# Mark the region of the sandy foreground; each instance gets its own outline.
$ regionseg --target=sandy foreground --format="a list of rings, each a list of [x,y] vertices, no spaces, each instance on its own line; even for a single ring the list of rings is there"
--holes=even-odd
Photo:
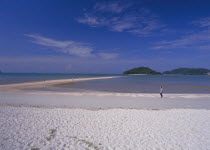
[[[164,98],[159,98],[159,94],[127,93],[110,93],[90,91],[82,92],[59,92],[24,90],[24,88],[36,88],[45,85],[50,85],[67,82],[72,82],[72,79],[66,80],[43,81],[43,82],[4,85],[0,85],[0,150],[55,150],[59,149],[78,150],[170,150],[210,150],[210,94],[164,94]]]
[[[51,149],[90,150],[170,150],[182,150],[209,150],[210,146],[210,110],[177,109],[163,110],[141,110],[121,109],[99,110],[95,111],[79,109],[69,109],[59,108],[49,109],[29,107],[18,107],[0,106],[0,149],[5,150],[11,150],[15,149],[20,150],[36,149],[45,150]]]

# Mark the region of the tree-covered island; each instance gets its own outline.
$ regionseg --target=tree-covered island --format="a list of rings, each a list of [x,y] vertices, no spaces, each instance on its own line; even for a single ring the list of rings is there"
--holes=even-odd
[[[188,75],[209,75],[210,71],[209,69],[201,68],[178,68],[170,71],[166,71],[162,73],[164,74],[173,74]]]
[[[169,74],[174,75],[210,75],[210,71],[209,69],[201,68],[178,68],[170,71],[166,71],[162,73],[155,71],[147,67],[137,67],[139,68],[134,68],[126,71],[124,72],[123,73],[123,74],[130,75],[160,75],[162,74],[171,75]]]
[[[126,71],[124,72],[122,73],[124,74],[128,74],[126,75],[132,74],[130,75],[134,74],[138,74],[153,75],[159,75],[162,73],[158,72],[157,72],[147,67],[137,67],[139,68],[134,68]]]

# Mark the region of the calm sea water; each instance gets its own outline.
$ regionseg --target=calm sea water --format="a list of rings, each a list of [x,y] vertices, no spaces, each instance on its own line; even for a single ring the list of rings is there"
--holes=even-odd
[[[68,91],[92,90],[95,91],[112,92],[135,93],[158,93],[161,85],[164,87],[164,93],[203,93],[210,94],[210,76],[184,75],[154,75],[156,76],[148,75],[140,75],[136,76],[132,75],[130,76],[123,76],[119,78],[108,79],[98,80],[94,80],[79,82],[72,84],[63,84],[57,85],[53,88],[49,88],[41,89],[42,90]],[[82,78],[89,77],[115,76],[119,76],[120,75],[90,74],[33,74],[10,73],[6,74],[0,74],[0,84],[18,83],[22,82],[37,81],[57,79]]]
[[[201,93],[210,94],[210,76],[201,76],[179,75],[154,75],[156,76],[148,75],[140,75],[136,76],[125,76],[118,78],[110,79],[98,80],[94,80],[75,83],[74,85],[64,84],[58,86],[67,90],[73,90],[70,88],[72,88],[97,91],[110,92],[134,93],[159,93],[160,87],[162,85],[164,89],[164,93]]]

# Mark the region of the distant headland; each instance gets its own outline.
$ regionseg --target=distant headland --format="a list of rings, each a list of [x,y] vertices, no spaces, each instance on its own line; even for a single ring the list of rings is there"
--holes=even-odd
[[[210,75],[210,71],[209,69],[201,68],[178,68],[170,71],[166,71],[162,73],[160,72],[158,72],[147,67],[137,67],[139,68],[134,68],[126,71],[124,72],[123,73],[123,74],[130,75],[157,75],[166,74],[171,75],[169,74],[173,75],[171,74],[178,75]]]
[[[178,68],[170,71],[166,71],[162,73],[164,74],[174,74],[189,75],[210,75],[210,71],[209,69],[201,68]]]

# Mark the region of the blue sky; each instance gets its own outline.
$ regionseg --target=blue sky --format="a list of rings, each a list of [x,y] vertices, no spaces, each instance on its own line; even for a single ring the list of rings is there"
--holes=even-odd
[[[40,72],[44,73],[48,72],[59,73],[120,73],[133,67],[146,66],[159,71],[163,71],[181,67],[197,67],[210,68],[210,0],[176,0],[172,1],[166,0],[139,0],[135,1],[129,0],[104,1],[86,0],[0,0],[0,69],[5,72]]]

